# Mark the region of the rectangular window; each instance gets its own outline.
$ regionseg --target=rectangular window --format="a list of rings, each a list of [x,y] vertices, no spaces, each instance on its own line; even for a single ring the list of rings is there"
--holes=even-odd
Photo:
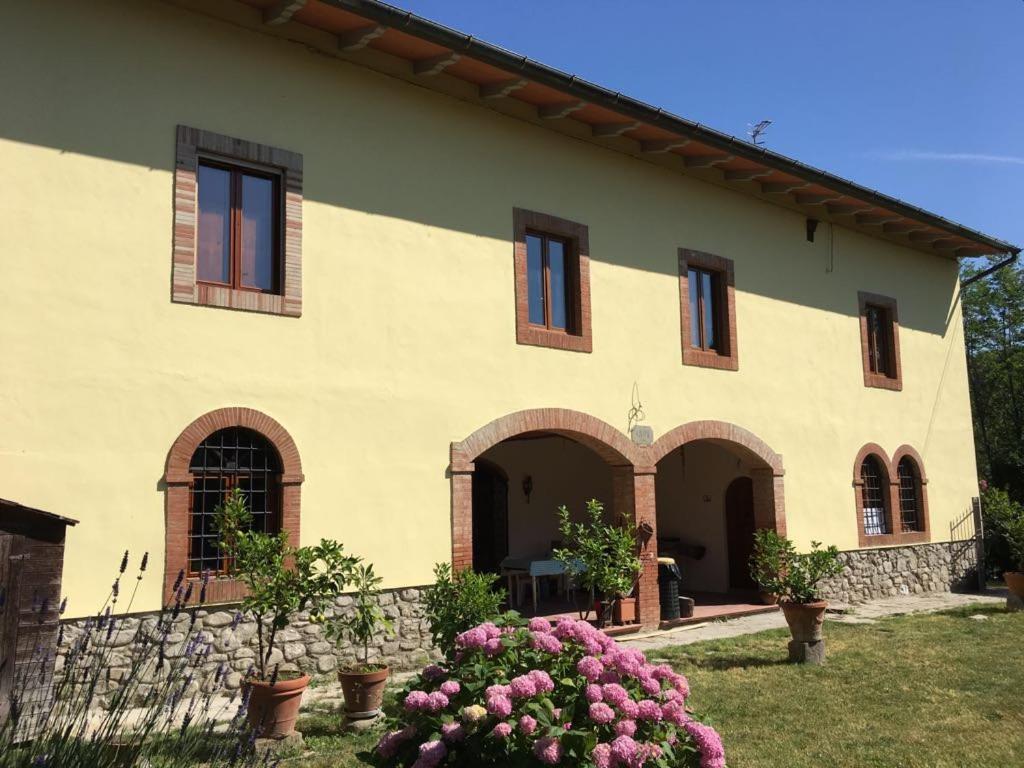
[[[199,282],[224,286],[232,289],[279,293],[281,262],[281,246],[279,233],[280,199],[279,177],[275,174],[203,159],[199,163],[197,178],[198,220],[197,249],[197,278]]]
[[[882,295],[863,292],[858,292],[862,361],[865,386],[898,391],[902,389],[902,376],[900,354],[898,313],[896,300]]]
[[[718,293],[719,277],[708,270],[689,268],[688,273],[690,296],[690,316],[695,320],[691,324],[691,345],[695,348],[705,350],[717,350],[720,304]]]
[[[681,305],[683,364],[727,370],[738,370],[738,364],[734,280],[734,268],[732,260],[712,254],[688,249],[679,249],[680,301]]]
[[[568,244],[565,240],[547,234],[528,232],[526,236],[529,320],[531,324],[554,330],[572,332],[570,307],[571,303],[569,291],[573,281],[569,273]]]

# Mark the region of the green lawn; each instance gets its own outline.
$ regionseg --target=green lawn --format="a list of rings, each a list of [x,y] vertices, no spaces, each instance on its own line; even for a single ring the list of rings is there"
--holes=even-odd
[[[928,768],[971,766],[1018,768],[1024,765],[1024,613],[1009,615],[995,605],[933,615],[898,617],[867,625],[827,624],[829,662],[821,668],[785,664],[787,633],[783,630],[725,640],[663,649],[648,655],[667,660],[689,676],[693,693],[689,703],[712,720],[723,736],[731,768],[873,767]],[[360,755],[373,746],[378,734],[340,735],[336,713],[316,712],[298,723],[312,752],[281,763],[289,768],[320,768],[361,764]]]

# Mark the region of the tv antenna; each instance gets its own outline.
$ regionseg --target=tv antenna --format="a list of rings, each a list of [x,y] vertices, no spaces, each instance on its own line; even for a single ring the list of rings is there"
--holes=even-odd
[[[764,144],[763,136],[769,126],[773,124],[772,119],[764,119],[749,128],[748,135],[755,146],[763,146]]]

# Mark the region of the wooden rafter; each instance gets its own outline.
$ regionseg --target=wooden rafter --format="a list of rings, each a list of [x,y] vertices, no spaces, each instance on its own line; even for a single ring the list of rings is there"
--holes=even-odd
[[[306,5],[307,0],[280,0],[273,5],[263,10],[263,23],[270,25],[279,25],[288,22],[292,18],[295,13]]]
[[[839,193],[811,194],[797,192],[794,196],[795,201],[800,205],[811,206],[816,206],[823,205],[830,202],[836,202],[844,197]]]
[[[452,65],[460,60],[461,55],[453,51],[450,51],[440,55],[424,59],[416,60],[413,64],[414,73],[418,75],[431,76],[439,74]]]
[[[387,27],[375,24],[344,32],[338,35],[338,48],[344,51],[353,51],[360,50],[368,46],[371,41],[383,35],[386,31]]]
[[[640,127],[641,123],[637,122],[627,122],[623,123],[616,123],[598,124],[592,126],[592,135],[596,137],[615,137],[620,136],[624,133]]]
[[[680,137],[670,139],[652,140],[641,142],[641,150],[646,153],[666,153],[678,148],[686,146],[691,143],[691,140]]]
[[[750,169],[728,170],[722,171],[726,181],[753,181],[760,178],[768,176],[774,172],[771,168],[763,168],[759,169]]]
[[[528,80],[521,78],[514,78],[496,83],[491,83],[479,86],[479,91],[481,98],[488,99],[494,99],[507,97],[511,93],[524,87],[528,84]]]
[[[715,154],[717,155],[689,156],[684,158],[684,163],[687,168],[711,168],[722,163],[728,162],[734,159],[733,155],[721,154]]]
[[[586,106],[585,102],[577,100],[562,103],[545,105],[538,108],[538,116],[545,119],[554,119],[565,118],[570,114],[579,110]]]
[[[810,186],[810,182],[794,181],[788,181],[784,182],[764,182],[760,183],[761,189],[763,194],[787,194],[796,190]]]

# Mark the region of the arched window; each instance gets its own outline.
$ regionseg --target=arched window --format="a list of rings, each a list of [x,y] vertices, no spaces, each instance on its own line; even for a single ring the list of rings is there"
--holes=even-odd
[[[276,534],[280,529],[282,463],[274,447],[256,431],[240,427],[230,427],[213,432],[198,445],[189,463],[189,471],[192,476],[189,503],[189,528],[188,575],[197,575],[207,571],[213,574],[223,573],[225,569],[222,553],[218,547],[218,535],[214,525],[214,511],[236,486],[245,494],[254,530]]]
[[[921,476],[915,461],[907,455],[899,460],[897,467],[897,473],[899,484],[899,497],[900,519],[902,533],[924,531],[924,524],[922,510]]]
[[[889,517],[887,508],[888,480],[880,459],[874,455],[869,455],[862,461],[860,469],[864,535],[869,536],[885,535],[892,533],[889,524]]]

